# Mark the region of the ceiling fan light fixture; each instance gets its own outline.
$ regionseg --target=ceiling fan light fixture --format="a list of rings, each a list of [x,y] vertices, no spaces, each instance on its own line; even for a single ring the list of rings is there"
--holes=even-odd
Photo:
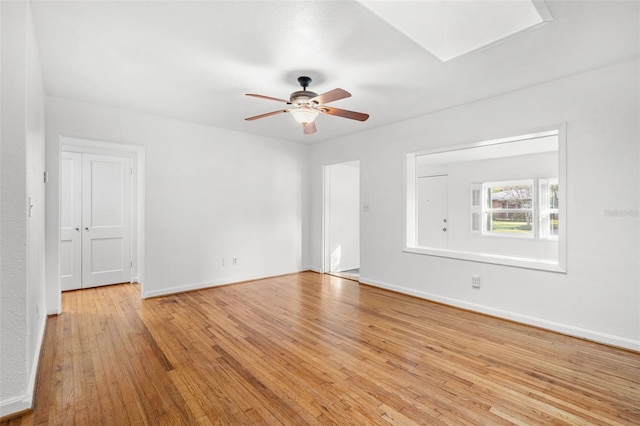
[[[319,114],[319,112],[311,108],[304,106],[300,106],[290,110],[290,112],[294,119],[299,123],[303,124],[307,124],[313,122]]]
[[[302,125],[304,135],[315,134],[317,130],[315,123],[317,116],[322,113],[333,116],[346,118],[359,121],[365,121],[369,118],[368,114],[331,107],[328,107],[323,104],[347,98],[352,95],[348,92],[339,88],[334,89],[319,95],[307,89],[311,80],[309,77],[302,76],[297,79],[304,90],[293,92],[290,96],[288,100],[256,94],[245,94],[249,96],[285,103],[291,107],[286,109],[282,109],[246,118],[245,121],[251,121],[284,113],[290,113],[294,120]]]

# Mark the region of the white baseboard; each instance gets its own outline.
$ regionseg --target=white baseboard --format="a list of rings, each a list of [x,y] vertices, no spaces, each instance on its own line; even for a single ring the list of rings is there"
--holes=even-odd
[[[47,310],[47,315],[57,315],[61,314],[61,309],[58,307],[48,307]]]
[[[372,279],[361,276],[359,280],[362,283],[436,302],[484,314],[560,333],[571,336],[626,349],[640,352],[640,341],[612,335],[596,331],[556,322],[508,311],[468,302],[461,300],[424,292],[409,288],[395,285]]]
[[[143,284],[142,298],[148,298],[161,296],[208,288],[231,284],[254,280],[270,278],[290,274],[302,272],[304,270],[291,270],[278,273],[273,273],[266,276],[264,275],[251,275],[230,277],[219,280],[188,284],[156,290],[145,291]]]
[[[31,409],[33,400],[33,394],[24,393],[25,394],[12,398],[5,400],[0,402],[0,418],[8,417],[14,415],[24,412]]]
[[[32,408],[35,391],[36,382],[39,364],[46,323],[46,316],[42,316],[39,326],[37,343],[34,353],[34,357],[31,368],[31,372],[28,380],[26,393],[1,401],[0,402],[0,418],[9,416],[23,412]]]
[[[346,267],[342,267],[340,271],[335,271],[338,273],[342,273],[340,272],[347,271],[357,269],[359,269],[359,266],[357,265],[353,265],[355,266]]]

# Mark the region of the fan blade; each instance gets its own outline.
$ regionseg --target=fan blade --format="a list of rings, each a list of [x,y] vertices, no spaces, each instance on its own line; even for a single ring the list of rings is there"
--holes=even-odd
[[[319,95],[309,100],[310,104],[312,102],[319,104],[323,104],[350,97],[351,95],[350,93],[340,88],[337,88],[327,92]]]
[[[312,134],[316,132],[317,130],[315,123],[315,121],[310,122],[312,123],[303,124],[303,130],[304,134]]]
[[[262,118],[268,117],[270,116],[288,112],[288,110],[277,110],[279,111],[275,111],[259,115],[251,117],[245,118],[246,121],[251,121]]]
[[[361,121],[365,121],[369,118],[369,114],[357,112],[330,107],[323,107],[317,109],[323,113],[356,120]]]
[[[246,94],[246,96],[250,96],[259,98],[264,99],[276,101],[285,103],[290,104],[290,101],[282,99],[272,97],[256,94]]]

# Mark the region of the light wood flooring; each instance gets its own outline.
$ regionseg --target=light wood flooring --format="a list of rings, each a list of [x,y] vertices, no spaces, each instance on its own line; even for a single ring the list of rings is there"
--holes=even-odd
[[[640,354],[601,345],[425,301],[331,276],[308,272],[141,301],[139,285],[120,285],[63,293],[63,315],[48,318],[38,378],[34,412],[3,423],[13,425],[132,425],[229,424],[303,425],[452,424],[503,425],[567,424],[574,425],[640,424]]]

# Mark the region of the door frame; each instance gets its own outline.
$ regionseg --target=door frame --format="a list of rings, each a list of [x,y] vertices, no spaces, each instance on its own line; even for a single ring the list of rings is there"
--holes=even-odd
[[[145,210],[144,202],[145,196],[145,153],[144,146],[99,141],[79,138],[60,136],[60,159],[62,151],[122,157],[129,158],[131,162],[132,173],[131,186],[131,253],[133,265],[132,270],[132,281],[141,283],[141,297],[144,284],[145,259],[144,234],[145,228],[144,224]],[[61,198],[57,207],[61,210]],[[60,251],[60,242],[57,243]]]
[[[331,177],[329,172],[329,168],[336,165],[358,162],[358,168],[360,173],[360,159],[354,159],[356,160],[344,161],[323,165],[322,174],[323,191],[322,208],[322,228],[321,251],[321,265],[320,272],[327,274],[331,272],[331,267],[330,238],[331,226],[330,219],[331,207],[330,203],[331,187]],[[358,226],[360,226],[360,213],[359,215]],[[361,232],[358,243],[360,246]],[[360,182],[357,189],[360,191]]]

